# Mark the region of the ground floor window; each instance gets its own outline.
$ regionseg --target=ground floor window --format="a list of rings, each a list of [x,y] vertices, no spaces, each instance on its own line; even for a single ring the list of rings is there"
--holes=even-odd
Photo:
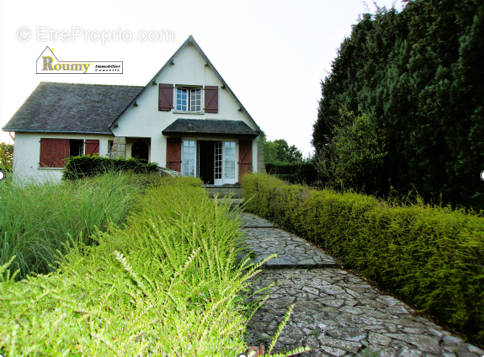
[[[84,140],[76,140],[70,139],[69,142],[69,157],[80,156],[84,154]]]
[[[45,167],[60,168],[64,167],[69,157],[71,157],[84,155],[85,153],[90,154],[99,154],[99,140],[69,139],[47,138],[40,138],[40,154],[39,167]]]

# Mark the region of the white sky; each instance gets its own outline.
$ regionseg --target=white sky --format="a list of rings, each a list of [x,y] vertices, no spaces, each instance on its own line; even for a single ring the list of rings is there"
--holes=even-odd
[[[44,1],[0,0],[0,127],[3,127],[41,81],[135,85],[145,85],[184,41],[191,34],[270,140],[282,138],[301,149],[306,155],[312,152],[312,127],[317,117],[318,102],[321,95],[320,82],[328,74],[340,44],[351,32],[351,25],[356,23],[360,14],[374,11],[373,1],[351,0],[310,0],[287,1],[277,0],[173,1],[87,1]],[[51,74],[36,74],[35,61],[46,46],[52,47],[60,61],[124,61],[124,74],[93,74],[81,75]],[[123,41],[118,34],[138,36],[139,31],[164,31],[171,31],[175,40],[161,36],[161,41]],[[390,7],[398,0],[376,0],[377,5]],[[11,142],[9,134],[0,131],[0,141]],[[62,31],[76,34],[76,38],[61,39]],[[47,38],[47,29],[55,30],[58,38]],[[98,36],[118,36],[101,42]]]

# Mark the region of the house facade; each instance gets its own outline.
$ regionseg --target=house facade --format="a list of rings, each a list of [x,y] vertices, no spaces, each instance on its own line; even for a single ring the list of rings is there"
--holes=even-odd
[[[103,156],[144,159],[164,167],[178,171],[183,175],[200,177],[206,184],[221,185],[237,183],[246,172],[261,172],[265,171],[261,143],[262,131],[220,75],[191,35],[145,87],[131,86],[76,84],[42,82],[2,130],[15,132],[14,155],[14,175],[23,178],[60,180],[66,160],[70,157],[85,154],[97,154]]]

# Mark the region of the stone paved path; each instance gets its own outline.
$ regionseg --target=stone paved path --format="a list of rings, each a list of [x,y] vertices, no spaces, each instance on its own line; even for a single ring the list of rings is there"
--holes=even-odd
[[[252,287],[255,291],[272,283],[276,284],[265,304],[261,307],[251,320],[246,337],[249,345],[269,344],[290,305],[295,302],[295,307],[290,320],[283,331],[275,350],[281,352],[297,347],[308,346],[313,350],[305,356],[415,356],[480,357],[484,355],[484,351],[475,346],[465,343],[461,338],[454,335],[427,319],[418,315],[407,305],[391,296],[381,294],[372,286],[360,278],[340,268],[336,261],[321,250],[296,236],[276,228],[268,221],[250,214],[244,214],[242,218],[245,225],[244,231],[254,260],[259,261],[273,253],[279,254],[278,258],[266,263],[266,269],[253,280]]]

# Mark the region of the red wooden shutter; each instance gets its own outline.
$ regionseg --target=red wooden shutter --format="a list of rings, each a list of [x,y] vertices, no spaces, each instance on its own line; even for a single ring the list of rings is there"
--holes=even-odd
[[[86,140],[85,143],[85,155],[90,155],[99,154],[99,140]]]
[[[65,167],[66,160],[69,156],[69,139],[53,139],[41,138],[40,145],[40,167]]]
[[[205,112],[210,113],[217,113],[218,111],[218,87],[216,86],[206,86],[205,89]]]
[[[159,111],[170,111],[173,107],[173,85],[171,84],[159,84]]]
[[[167,151],[166,158],[167,156],[166,162],[167,160],[166,166],[169,170],[170,169],[181,172],[181,139],[179,138],[168,138],[167,141]]]
[[[252,172],[252,141],[250,140],[240,140],[239,143],[239,182],[244,174],[249,173],[247,172]]]

